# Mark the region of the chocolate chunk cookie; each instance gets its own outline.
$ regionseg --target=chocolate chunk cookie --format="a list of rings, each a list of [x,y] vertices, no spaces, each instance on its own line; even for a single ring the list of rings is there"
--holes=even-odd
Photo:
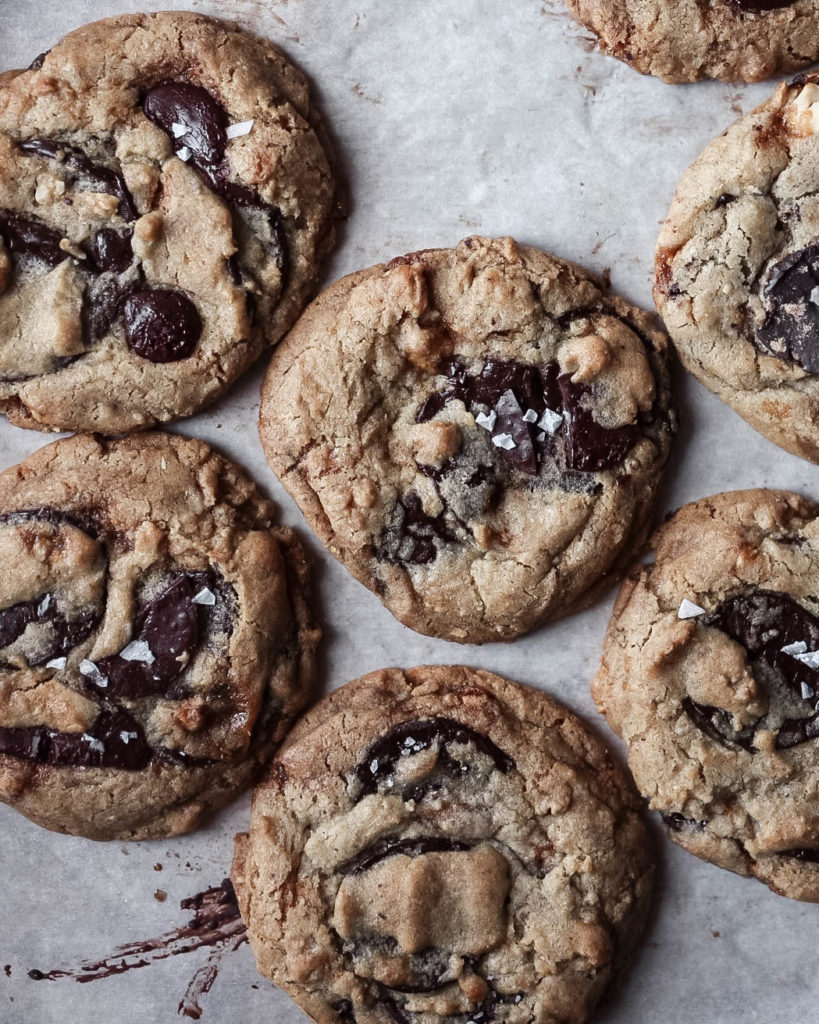
[[[669,837],[692,853],[741,874],[754,875],[782,895],[819,903],[819,506],[787,492],[756,490],[721,494],[684,507],[654,536],[655,564],[641,567],[622,587],[608,631],[602,663],[592,688],[597,705],[630,747],[629,763],[639,787],[661,814]]]
[[[203,443],[168,435],[151,435],[108,443],[83,435],[49,445],[0,475],[0,559],[5,569],[0,585],[0,798],[45,828],[100,839],[136,839],[172,835],[195,828],[202,814],[224,804],[254,777],[311,693],[318,636],[307,601],[307,568],[302,549],[290,530],[270,527],[273,509],[246,476]]]
[[[819,128],[819,76],[809,74],[781,87],[768,102],[741,119],[710,145],[682,178],[658,242],[654,296],[683,363],[694,375],[776,445],[819,463]]]
[[[598,280],[581,268],[507,239],[468,238],[455,249],[415,253],[352,275],[336,283],[310,306],[274,357],[263,388],[259,431],[269,462],[324,543],[404,623],[422,633],[471,642],[508,639],[590,601],[590,590],[642,541],[673,432],[666,364],[666,341],[649,316],[606,292]]]
[[[198,15],[174,12],[116,17],[79,28],[34,61],[30,69],[8,79],[0,91],[0,410],[21,427],[121,433],[189,415],[221,394],[269,344],[277,342],[303,306],[314,283],[319,258],[333,242],[334,183],[304,78],[275,47],[231,24]]]
[[[631,786],[602,745],[573,714],[545,695],[483,671],[451,666],[377,671],[334,692],[298,722],[254,797],[250,834],[238,836],[232,878],[260,972],[270,977],[320,1024],[443,1024],[447,1021],[522,1024],[532,1021],[582,1022],[627,958],[642,929],[652,886],[653,856]]]
[[[629,64],[639,72],[653,75],[673,84],[711,78],[733,81],[759,81],[780,72],[800,68],[819,59],[819,11],[814,0],[566,0],[567,5],[580,22],[597,35],[604,51]]]

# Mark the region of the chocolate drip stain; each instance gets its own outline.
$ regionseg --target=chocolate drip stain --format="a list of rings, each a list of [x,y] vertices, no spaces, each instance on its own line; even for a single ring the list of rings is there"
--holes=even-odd
[[[100,980],[148,966],[155,961],[209,947],[213,949],[206,963],[195,972],[176,1011],[181,1015],[198,1020],[203,1014],[197,1000],[210,990],[217,976],[221,960],[227,953],[237,949],[247,941],[246,930],[241,920],[234,890],[229,879],[180,903],[182,909],[195,911],[186,925],[148,939],[135,941],[118,947],[107,957],[100,960],[81,960],[79,964],[45,972],[35,969],[28,972],[28,977],[35,981],[69,979],[84,983]]]
[[[190,154],[188,162],[199,174],[207,186],[224,200],[236,214],[244,217],[258,215],[266,225],[269,237],[262,240],[282,276],[282,288],[286,287],[288,274],[288,256],[283,217],[278,207],[264,201],[255,190],[230,180],[230,167],[226,158],[228,114],[212,95],[202,87],[190,83],[171,81],[154,86],[144,97],[143,109],[147,117],[168,135],[177,154],[186,147]],[[174,125],[183,125],[187,130],[179,136],[174,134]],[[235,260],[230,269],[234,278],[239,269]]]
[[[448,744],[472,745],[482,754],[490,758],[498,771],[506,774],[515,768],[515,761],[497,746],[486,736],[452,719],[444,717],[436,717],[428,720],[404,722],[391,729],[371,746],[362,760],[352,771],[360,787],[359,798],[377,792],[379,783],[391,776],[400,758],[413,755],[430,748],[436,743],[440,744],[439,767],[453,775],[463,774],[470,769],[454,759],[445,748]]]
[[[414,858],[428,853],[445,852],[462,852],[469,849],[470,844],[441,837],[422,836],[405,838],[390,837],[379,840],[340,866],[337,871],[342,874],[358,875],[363,873],[382,861],[393,856],[402,855]]]

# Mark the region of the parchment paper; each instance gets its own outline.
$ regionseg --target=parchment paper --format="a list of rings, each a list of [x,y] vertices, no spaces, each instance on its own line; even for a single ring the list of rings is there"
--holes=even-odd
[[[648,307],[654,241],[679,175],[707,142],[772,91],[774,83],[745,87],[706,83],[690,87],[667,86],[600,55],[556,0],[202,0],[181,6],[230,17],[274,40],[308,73],[337,140],[350,188],[352,210],[323,282],[410,250],[454,243],[469,233],[507,234],[610,274],[615,290]],[[247,826],[247,796],[199,833],[169,842],[103,845],[48,833],[0,805],[0,968],[0,1024],[141,1024],[179,1020],[176,1008],[192,972],[207,958],[204,950],[91,984],[30,981],[26,971],[108,954],[118,943],[159,934],[186,920],[178,901],[218,882],[229,870],[233,834]],[[702,1024],[817,1021],[817,908],[776,897],[763,886],[698,861],[658,836],[660,867],[654,915],[633,971],[595,1017],[610,1024]],[[463,647],[418,636],[400,625],[318,545],[264,462],[255,427],[261,367],[255,368],[218,406],[172,428],[207,440],[243,465],[280,504],[282,520],[299,528],[314,553],[324,621],[325,690],[385,665],[460,662],[487,668],[548,691],[585,716],[620,750],[593,707],[587,688],[596,667],[613,593],[586,612],[505,646]],[[817,496],[819,469],[772,446],[698,384],[680,374],[681,430],[657,514],[715,491],[750,486],[781,486]],[[0,68],[24,66],[64,33],[88,20],[134,9],[123,0],[0,0]],[[306,1019],[290,1000],[257,975],[247,945],[229,956],[202,1005],[204,1022],[299,1024]],[[0,469],[13,464],[51,439],[1,422]],[[144,10],[161,10],[162,2],[143,0]]]

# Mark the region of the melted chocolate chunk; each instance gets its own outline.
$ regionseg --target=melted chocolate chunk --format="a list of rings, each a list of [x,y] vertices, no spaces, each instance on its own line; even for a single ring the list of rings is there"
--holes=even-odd
[[[185,147],[190,151],[189,162],[213,191],[220,196],[244,219],[257,215],[263,219],[270,238],[260,237],[281,272],[284,286],[288,276],[288,257],[283,216],[277,207],[264,201],[255,190],[230,180],[230,169],[226,158],[228,114],[210,93],[202,87],[188,83],[171,81],[160,84],[149,91],[144,98],[143,107],[146,116],[167,133],[177,153]],[[235,260],[229,266],[234,282],[239,275],[239,261]],[[173,125],[184,125],[188,131],[175,137]]]
[[[126,300],[136,292],[136,286],[129,282],[125,282],[110,274],[105,274],[91,282],[87,289],[82,311],[85,336],[97,341],[106,335],[118,319],[122,316]]]
[[[123,708],[102,708],[91,729],[86,733],[65,733],[42,726],[25,728],[0,728],[0,753],[55,766],[110,767],[131,770],[141,770],[149,764],[152,755],[141,728],[134,718]]]
[[[340,1001],[335,1007],[336,1013],[338,1014],[339,1024],[357,1024],[352,1002],[346,999]]]
[[[790,850],[781,851],[779,855],[791,857],[804,862],[819,864],[819,849],[807,848],[798,848]]]
[[[404,722],[394,727],[371,746],[362,760],[352,771],[360,787],[359,798],[377,792],[379,783],[391,776],[400,758],[416,754],[438,743],[441,749],[439,760],[442,767],[454,774],[463,773],[464,766],[449,755],[445,748],[448,744],[473,745],[482,754],[489,757],[500,772],[507,773],[515,768],[515,761],[497,746],[486,736],[452,719],[444,717],[436,717],[428,720]]]
[[[57,140],[42,138],[32,138],[19,143],[20,152],[28,156],[36,156],[57,161],[72,172],[73,184],[82,189],[110,194],[119,199],[118,212],[124,220],[133,221],[137,219],[138,213],[132,197],[121,174],[93,161],[79,148]]]
[[[819,374],[819,306],[812,297],[819,286],[819,244],[814,244],[784,258],[773,267],[763,291],[763,298],[767,307],[767,313],[762,326],[756,329],[756,341],[763,349],[778,358],[795,363],[811,374]]]
[[[59,247],[64,235],[33,218],[27,218],[10,210],[0,209],[0,235],[8,248],[13,254],[41,260],[51,267],[55,267],[69,257],[69,253]]]
[[[121,231],[111,228],[105,228],[96,232],[88,246],[88,256],[98,273],[110,272],[116,274],[122,274],[131,266],[134,257],[131,245],[131,239],[134,232],[130,229]]]
[[[182,292],[153,288],[129,295],[123,305],[127,343],[137,354],[155,363],[168,363],[186,358],[193,353],[202,330],[202,322],[196,306]]]
[[[553,456],[553,436],[547,433],[542,441],[536,440],[542,433],[537,423],[547,408],[565,418],[558,430],[566,437],[565,468],[585,472],[598,472],[617,466],[642,435],[637,424],[608,429],[600,425],[585,406],[585,400],[592,391],[586,384],[572,382],[570,374],[560,374],[557,362],[535,366],[489,359],[479,374],[471,376],[457,359],[450,364],[444,390],[430,396],[416,412],[416,422],[426,422],[442,410],[449,401],[460,400],[470,409],[480,405],[497,414],[492,435],[509,434],[515,443],[515,447],[498,449],[503,459],[515,468],[529,475],[535,475],[548,457]],[[530,409],[538,419],[532,424],[523,417]]]
[[[786,749],[819,737],[819,714],[806,718],[790,718],[785,720],[778,731],[776,745],[777,749]]]
[[[53,658],[69,651],[89,636],[99,620],[99,613],[94,609],[86,609],[69,619],[58,610],[56,603],[53,599],[46,610],[40,612],[42,597],[0,610],[0,650],[15,642],[24,632],[30,623],[47,623],[50,628],[51,635],[45,649],[37,658],[33,658],[29,663],[33,668],[41,665]],[[4,663],[0,660],[0,667],[4,667]]]
[[[697,728],[710,738],[724,746],[730,747],[736,745],[750,752],[754,749],[753,743],[754,727],[748,727],[738,730],[734,727],[732,717],[725,709],[700,704],[687,697],[683,699],[682,704],[683,710]]]
[[[140,610],[135,620],[132,642],[146,642],[153,661],[126,660],[118,654],[101,659],[96,665],[107,680],[105,694],[116,697],[137,698],[155,695],[167,695],[170,686],[186,668],[198,647],[200,639],[200,616],[206,615],[206,608],[191,603],[196,592],[189,577],[184,574]]]
[[[420,496],[414,492],[410,492],[398,502],[393,513],[396,521],[388,526],[381,537],[376,554],[379,560],[393,563],[430,564],[437,556],[436,538],[443,542],[455,542],[457,538],[447,524],[445,510],[432,517],[424,511]]]
[[[733,5],[745,11],[767,11],[777,9],[785,8],[793,5],[798,0],[729,0]]]
[[[342,874],[358,875],[363,873],[387,858],[398,855],[402,855],[414,858],[429,853],[458,851],[462,852],[469,849],[469,844],[442,837],[424,837],[398,838],[393,837],[380,839],[339,867],[338,871]]]

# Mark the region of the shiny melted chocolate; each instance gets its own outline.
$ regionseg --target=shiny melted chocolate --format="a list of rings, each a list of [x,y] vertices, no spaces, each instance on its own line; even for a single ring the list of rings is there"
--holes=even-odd
[[[382,861],[393,856],[402,855],[414,858],[428,853],[449,852],[461,852],[469,849],[469,844],[442,837],[420,836],[408,838],[393,837],[380,839],[343,864],[338,870],[341,874],[357,875],[363,873]]]
[[[783,648],[803,643],[806,652],[819,650],[819,619],[787,594],[760,590],[728,599],[703,621],[705,625],[722,631],[746,649],[756,669],[755,676],[767,689],[772,710],[767,717],[775,721],[777,734],[776,747],[786,749],[819,737],[819,671],[800,661],[795,653],[784,653]],[[684,711],[699,730],[727,747],[738,746],[752,753],[754,749],[754,734],[760,723],[737,729],[729,712],[723,709],[701,705],[688,698],[683,701]],[[794,709],[804,709],[804,714],[793,714]],[[777,707],[786,709],[785,714],[777,713]]]
[[[756,329],[756,341],[761,348],[779,359],[795,363],[811,374],[819,374],[819,244],[814,244],[787,256],[773,267],[763,291],[763,300],[767,310],[763,324]]]

